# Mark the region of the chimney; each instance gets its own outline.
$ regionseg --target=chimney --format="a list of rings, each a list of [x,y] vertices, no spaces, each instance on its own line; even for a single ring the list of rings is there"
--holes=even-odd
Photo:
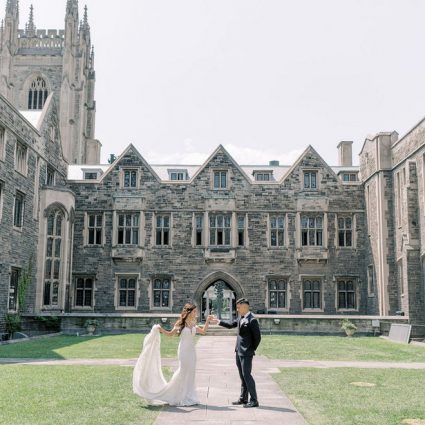
[[[280,164],[278,160],[272,160],[270,161],[269,162],[269,166],[279,166],[279,164]]]
[[[341,166],[352,166],[352,146],[353,142],[351,141],[341,141],[338,145],[337,147],[338,151],[338,165]]]

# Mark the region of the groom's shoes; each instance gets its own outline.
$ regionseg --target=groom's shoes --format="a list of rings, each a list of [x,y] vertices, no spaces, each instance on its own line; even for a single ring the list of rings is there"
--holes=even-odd
[[[243,408],[259,407],[259,405],[258,401],[254,401],[252,400],[250,401],[246,404],[244,404]]]
[[[246,400],[238,399],[237,401],[233,401],[232,404],[233,405],[244,405],[244,406],[249,402]]]

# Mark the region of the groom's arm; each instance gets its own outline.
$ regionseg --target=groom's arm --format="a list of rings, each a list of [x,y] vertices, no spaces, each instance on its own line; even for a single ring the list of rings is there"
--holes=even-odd
[[[218,325],[219,325],[226,328],[231,329],[237,327],[238,323],[237,319],[236,319],[232,321],[226,321],[220,320],[218,321]]]

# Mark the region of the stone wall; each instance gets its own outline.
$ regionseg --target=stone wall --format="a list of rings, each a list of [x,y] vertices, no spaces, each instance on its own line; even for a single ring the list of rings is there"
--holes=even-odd
[[[4,317],[8,310],[8,301],[10,278],[12,268],[27,270],[32,260],[32,282],[28,289],[26,307],[27,311],[33,311],[36,293],[36,278],[40,264],[37,261],[37,246],[39,239],[39,214],[38,210],[40,195],[45,183],[46,169],[49,164],[55,171],[57,187],[64,187],[65,181],[66,165],[61,155],[61,147],[59,137],[53,140],[49,137],[51,127],[56,125],[56,135],[60,134],[57,127],[57,117],[54,112],[55,108],[54,103],[46,104],[46,110],[45,119],[39,131],[30,125],[18,111],[12,107],[10,103],[0,96],[0,127],[5,130],[5,152],[4,157],[0,157],[0,180],[2,184],[2,205],[0,229],[0,330],[4,330]],[[20,229],[13,227],[15,196],[17,190],[25,195],[25,203],[23,217],[23,225]],[[17,141],[27,147],[27,172],[23,174],[15,170],[15,151]]]
[[[309,149],[281,184],[267,185],[252,185],[224,149],[218,149],[191,183],[169,184],[160,182],[135,148],[131,147],[99,182],[69,182],[76,197],[73,267],[73,276],[93,275],[96,279],[94,312],[115,312],[116,275],[122,273],[135,273],[140,276],[138,306],[137,311],[144,312],[152,311],[150,298],[152,277],[156,275],[170,275],[173,282],[172,311],[177,312],[186,301],[193,300],[200,304],[203,284],[210,274],[219,273],[231,280],[237,296],[247,296],[251,301],[254,310],[264,310],[267,296],[267,278],[272,275],[287,276],[289,285],[289,313],[301,313],[301,276],[314,275],[322,279],[323,291],[323,312],[332,314],[336,313],[336,278],[343,276],[353,277],[358,283],[358,313],[369,314],[366,273],[364,266],[367,241],[365,224],[363,191],[361,185],[344,185],[313,149]],[[247,235],[249,242],[245,247],[232,247],[227,257],[213,252],[206,246],[194,247],[192,243],[192,225],[193,213],[207,211],[236,212],[248,215]],[[113,211],[143,211],[142,241],[139,247],[133,247],[134,251],[142,251],[141,262],[120,262],[113,259]],[[307,211],[319,214],[327,213],[324,247],[300,247],[299,213]],[[84,245],[84,214],[95,211],[105,213],[105,245],[92,247]],[[337,248],[336,219],[342,213],[356,215],[356,246],[352,248]],[[153,217],[160,212],[172,213],[172,247],[157,247],[153,242]],[[268,214],[284,213],[286,217],[287,244],[279,249],[268,245]],[[120,168],[129,166],[139,169],[139,186],[136,190],[120,188]],[[227,169],[230,176],[230,189],[225,191],[212,191],[211,180],[214,169]],[[302,169],[315,169],[319,171],[319,190],[307,192],[302,190]]]

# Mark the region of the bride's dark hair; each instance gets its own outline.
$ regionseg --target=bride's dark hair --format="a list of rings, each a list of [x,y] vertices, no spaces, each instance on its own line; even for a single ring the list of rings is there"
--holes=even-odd
[[[192,312],[194,310],[197,308],[195,304],[190,303],[186,303],[188,304],[185,304],[182,310],[179,320],[176,322],[175,326],[178,330],[179,335],[184,328],[188,317]]]

